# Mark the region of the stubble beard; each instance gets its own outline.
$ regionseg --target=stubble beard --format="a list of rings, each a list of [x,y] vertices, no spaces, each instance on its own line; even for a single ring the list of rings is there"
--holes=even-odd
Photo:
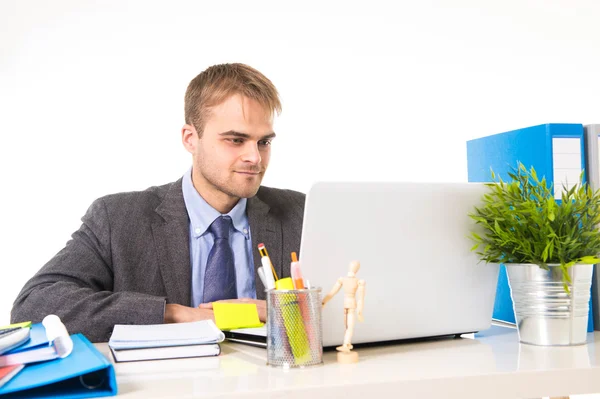
[[[222,193],[233,198],[249,198],[254,196],[258,191],[264,175],[264,171],[256,178],[239,175],[235,172],[229,171],[227,177],[221,177],[218,171],[214,170],[209,166],[201,161],[198,164],[198,171],[211,186]],[[237,184],[235,181],[237,174],[237,179],[247,180],[248,179],[254,179],[255,183]]]

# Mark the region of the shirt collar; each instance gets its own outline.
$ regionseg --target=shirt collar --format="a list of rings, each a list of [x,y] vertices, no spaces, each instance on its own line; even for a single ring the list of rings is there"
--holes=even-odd
[[[223,215],[207,203],[198,192],[193,185],[192,178],[192,167],[183,175],[182,186],[183,195],[185,204],[190,221],[192,234],[195,239],[205,234],[208,228],[216,218]],[[240,232],[248,239],[249,237],[249,224],[246,212],[247,198],[241,198],[231,211],[225,215],[231,216],[234,229]]]

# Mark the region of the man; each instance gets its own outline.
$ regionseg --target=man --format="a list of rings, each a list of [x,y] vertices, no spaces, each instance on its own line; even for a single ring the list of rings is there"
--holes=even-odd
[[[256,274],[254,265],[261,265],[256,245],[265,244],[279,276],[289,276],[288,254],[299,249],[305,196],[299,192],[260,187],[270,159],[274,113],[282,111],[276,87],[261,73],[243,63],[211,66],[191,81],[185,95],[185,124],[182,129],[182,144],[192,155],[192,167],[179,181],[141,191],[109,195],[95,201],[82,219],[83,224],[64,248],[25,285],[15,301],[11,314],[12,322],[31,320],[35,322],[52,313],[58,315],[71,333],[82,332],[94,343],[108,340],[114,324],[156,324],[166,322],[184,322],[213,318],[211,302],[230,298],[257,303],[261,319],[265,318],[264,287]]]

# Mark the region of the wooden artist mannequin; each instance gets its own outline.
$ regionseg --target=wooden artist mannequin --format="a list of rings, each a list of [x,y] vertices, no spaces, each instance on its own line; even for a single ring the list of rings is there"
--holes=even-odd
[[[330,292],[324,298],[322,302],[323,307],[343,287],[345,292],[344,303],[345,323],[346,327],[343,344],[336,348],[338,352],[338,362],[345,363],[353,363],[358,361],[358,353],[350,351],[353,347],[351,341],[355,324],[355,311],[357,308],[358,321],[363,322],[363,314],[365,291],[365,281],[355,277],[360,267],[360,263],[356,261],[351,262],[347,276],[339,278]]]

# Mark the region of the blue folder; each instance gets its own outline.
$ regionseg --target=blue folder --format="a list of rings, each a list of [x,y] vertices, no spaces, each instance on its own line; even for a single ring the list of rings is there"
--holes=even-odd
[[[586,155],[584,139],[584,130],[582,124],[544,124],[496,134],[468,141],[467,150],[468,182],[488,182],[492,180],[490,169],[505,181],[510,181],[508,174],[511,167],[516,167],[518,162],[523,163],[526,168],[534,167],[539,177],[545,176],[548,183],[555,183],[555,155],[553,145],[553,139],[568,139],[575,140],[579,144],[580,161],[576,166],[580,169],[570,182],[577,177],[581,170],[586,170]],[[497,287],[493,318],[512,323],[516,323],[505,266],[501,265]],[[591,298],[588,322],[588,333],[594,330],[592,304]],[[559,180],[554,189],[562,189]],[[585,182],[588,174],[584,173]]]
[[[25,366],[16,376],[0,388],[0,398],[53,398],[57,397],[66,398],[85,398],[117,395],[117,387],[114,369],[112,365],[90,342],[86,337],[81,334],[70,335],[74,345],[72,353],[65,358],[30,364]]]

